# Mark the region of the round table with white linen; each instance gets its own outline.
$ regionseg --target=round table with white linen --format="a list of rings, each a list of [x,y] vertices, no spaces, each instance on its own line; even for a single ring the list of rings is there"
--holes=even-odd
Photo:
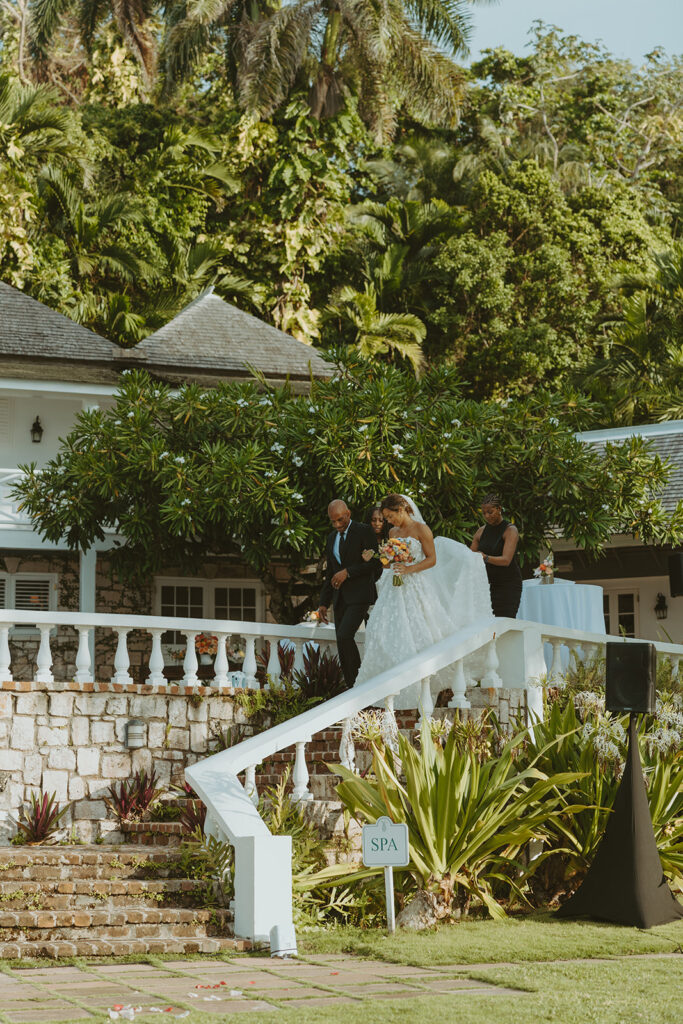
[[[603,608],[603,589],[597,585],[578,584],[572,581],[555,578],[553,584],[543,584],[540,579],[525,579],[517,619],[602,634],[606,631]],[[544,649],[546,664],[549,669],[552,662],[552,648],[550,644],[545,644]],[[569,663],[569,652],[567,648],[562,648],[562,670],[566,670]]]

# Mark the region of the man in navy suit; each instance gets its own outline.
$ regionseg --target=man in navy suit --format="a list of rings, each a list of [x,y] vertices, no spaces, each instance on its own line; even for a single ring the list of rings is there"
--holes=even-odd
[[[347,686],[351,687],[354,683],[361,663],[360,655],[355,640],[355,634],[366,616],[369,608],[376,600],[375,582],[383,569],[378,559],[363,560],[362,551],[369,549],[378,550],[378,539],[370,525],[352,521],[350,509],[343,500],[335,499],[328,507],[328,513],[333,530],[328,537],[326,546],[327,564],[326,575],[320,597],[318,612],[321,622],[327,623],[330,600],[333,604],[338,656]]]

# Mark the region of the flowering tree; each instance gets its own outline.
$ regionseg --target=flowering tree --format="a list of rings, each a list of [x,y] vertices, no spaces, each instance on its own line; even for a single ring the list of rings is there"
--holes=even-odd
[[[521,556],[534,560],[543,541],[556,534],[572,536],[578,545],[597,553],[612,533],[629,533],[659,544],[683,540],[683,505],[668,515],[656,498],[668,475],[665,467],[640,438],[597,451],[577,441],[573,431],[589,411],[582,399],[542,394],[505,403],[464,401],[455,371],[435,368],[418,379],[396,367],[340,366],[333,380],[312,382],[309,395],[296,395],[287,387],[270,387],[264,380],[225,383],[210,391],[193,383],[175,392],[141,372],[124,373],[113,410],[83,411],[57,456],[39,472],[32,466],[16,491],[39,532],[49,540],[65,537],[73,548],[88,549],[108,528],[121,537],[113,555],[122,574],[151,574],[172,563],[192,568],[211,553],[232,556],[263,581],[277,620],[292,623],[316,603],[329,500],[341,496],[359,518],[387,491],[412,494],[434,531],[468,542],[478,523],[478,506],[486,491],[497,490],[521,532]]]

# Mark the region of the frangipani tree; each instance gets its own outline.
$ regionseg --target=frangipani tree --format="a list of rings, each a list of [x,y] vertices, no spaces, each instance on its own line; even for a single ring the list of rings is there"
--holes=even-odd
[[[264,583],[276,619],[291,623],[316,602],[321,553],[328,528],[326,506],[334,496],[346,499],[358,519],[385,493],[396,490],[413,495],[434,531],[468,542],[478,522],[478,506],[484,494],[495,487],[521,532],[521,555],[534,558],[545,538],[556,532],[573,537],[578,545],[597,552],[613,533],[635,533],[647,542],[678,543],[683,537],[683,505],[669,515],[655,497],[667,478],[666,468],[639,437],[600,452],[581,444],[573,434],[579,419],[587,415],[585,401],[543,393],[508,403],[464,401],[456,372],[447,368],[431,370],[418,379],[410,372],[361,362],[339,368],[333,380],[312,382],[309,395],[295,395],[288,386],[272,387],[262,380],[226,383],[210,391],[194,383],[174,391],[139,371],[124,373],[114,409],[83,412],[59,452],[40,472],[31,466],[16,492],[40,533],[49,540],[65,537],[73,548],[87,549],[110,528],[122,538],[114,557],[123,573],[152,575],[167,564],[184,565],[191,574],[198,560],[212,553],[234,557]]]

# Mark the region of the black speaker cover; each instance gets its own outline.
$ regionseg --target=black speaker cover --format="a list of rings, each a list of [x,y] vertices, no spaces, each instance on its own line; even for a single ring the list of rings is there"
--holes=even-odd
[[[683,552],[678,552],[670,555],[668,559],[670,590],[671,597],[683,596]]]
[[[656,648],[652,643],[608,642],[606,646],[606,709],[611,712],[624,713],[654,713],[656,706]]]

